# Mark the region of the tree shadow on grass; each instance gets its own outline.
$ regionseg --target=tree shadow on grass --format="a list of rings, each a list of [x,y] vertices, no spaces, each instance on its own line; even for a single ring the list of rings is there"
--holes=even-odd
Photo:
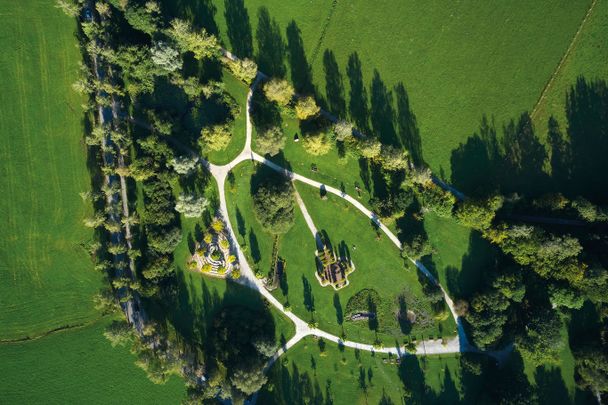
[[[253,48],[252,29],[248,12],[243,0],[224,0],[225,11],[224,14],[226,20],[228,37],[232,46],[232,51],[241,58],[251,58],[253,55]]]
[[[327,101],[327,109],[333,114],[342,119],[346,117],[346,107],[345,92],[343,78],[338,65],[333,51],[326,49],[323,56],[323,62],[325,77],[325,90]]]
[[[163,15],[168,18],[175,17],[184,19],[193,22],[194,27],[200,27],[205,28],[207,32],[216,36],[219,34],[219,30],[215,20],[215,15],[217,10],[212,0],[162,0],[161,3],[163,11]]]
[[[394,124],[395,115],[394,102],[392,91],[388,89],[377,70],[374,70],[373,78],[370,86],[371,108],[371,116],[370,114],[372,129],[374,134],[379,137],[380,141],[384,144],[400,147],[401,145],[397,136]]]
[[[369,112],[367,91],[363,81],[361,62],[357,53],[350,54],[347,67],[347,75],[349,79],[350,88],[349,99],[349,113],[357,128],[364,133],[370,133],[369,128]]]
[[[258,24],[256,32],[257,46],[258,51],[256,57],[257,62],[260,70],[271,77],[285,77],[286,71],[284,62],[285,54],[285,44],[281,35],[281,31],[279,26],[275,19],[271,18],[268,9],[262,6],[258,11]]]
[[[424,165],[424,161],[422,153],[422,143],[419,129],[417,123],[416,117],[411,108],[407,92],[403,83],[398,83],[395,89],[397,112],[396,119],[398,136],[402,144],[409,153],[415,166],[420,166]]]
[[[289,61],[291,70],[291,79],[297,93],[314,95],[316,92],[313,84],[311,67],[308,62],[305,52],[300,30],[295,21],[293,19],[289,24],[286,31]]]
[[[548,368],[544,366],[536,369],[534,374],[534,378],[536,382],[536,388],[540,404],[550,405],[559,403],[564,404],[573,403],[569,398],[569,394],[562,377],[560,368]]]

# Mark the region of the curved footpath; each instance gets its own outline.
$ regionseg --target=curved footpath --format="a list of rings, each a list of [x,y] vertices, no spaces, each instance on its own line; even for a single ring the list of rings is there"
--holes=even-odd
[[[384,353],[388,353],[400,356],[405,354],[404,349],[398,344],[394,347],[374,347],[373,345],[344,340],[337,336],[311,326],[306,322],[288,310],[264,287],[263,282],[256,277],[239,245],[228,214],[225,192],[225,181],[228,174],[238,164],[247,160],[254,160],[264,164],[292,180],[297,180],[317,188],[323,187],[329,192],[346,200],[378,225],[397,247],[401,250],[401,244],[396,236],[383,224],[379,220],[377,216],[366,208],[356,199],[336,189],[287,170],[252,151],[251,147],[252,135],[252,125],[250,116],[251,98],[257,84],[262,76],[259,76],[257,80],[253,83],[247,97],[246,118],[246,140],[244,149],[234,160],[227,164],[220,166],[209,163],[202,159],[201,160],[214,177],[217,183],[220,201],[219,211],[225,220],[230,239],[236,251],[241,268],[241,277],[238,282],[256,290],[266,299],[293,322],[296,328],[296,334],[268,361],[267,369],[285,352],[303,338],[307,336],[316,336],[341,345],[361,350]],[[439,340],[422,341],[417,346],[416,354],[439,354],[456,353],[470,349],[468,345],[462,346],[466,339],[461,338],[464,334],[454,309],[452,301],[442,288],[446,302],[458,325],[459,332],[457,336],[449,340],[444,344]],[[420,262],[411,261],[428,277],[436,284],[435,279]]]

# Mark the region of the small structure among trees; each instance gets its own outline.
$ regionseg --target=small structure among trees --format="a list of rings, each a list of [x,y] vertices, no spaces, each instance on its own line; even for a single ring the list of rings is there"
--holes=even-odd
[[[218,217],[213,221],[213,225],[207,229],[202,241],[196,243],[196,249],[188,265],[191,271],[198,270],[205,274],[221,277],[226,277],[230,275],[234,278],[238,278],[240,274],[239,266],[235,255],[231,254],[231,245],[227,237],[224,227],[218,225],[223,223]]]
[[[348,258],[336,255],[334,251],[325,244],[322,250],[316,250],[317,264],[317,270],[315,275],[322,287],[323,286],[331,285],[336,290],[346,287],[349,283],[348,279],[348,275],[352,273],[355,269],[353,262]]]

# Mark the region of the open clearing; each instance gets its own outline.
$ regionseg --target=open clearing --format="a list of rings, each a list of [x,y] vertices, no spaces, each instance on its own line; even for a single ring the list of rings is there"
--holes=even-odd
[[[91,298],[99,287],[99,276],[93,272],[92,265],[82,244],[92,239],[92,233],[81,223],[88,209],[78,196],[79,192],[88,190],[90,181],[86,163],[86,150],[83,140],[82,110],[80,106],[83,100],[70,89],[77,76],[79,55],[74,34],[76,23],[44,1],[6,2],[0,15],[0,75],[4,78],[0,83],[0,158],[3,162],[0,169],[0,189],[4,197],[0,200],[1,223],[0,246],[0,339],[17,339],[41,334],[51,329],[82,323],[96,317]]]

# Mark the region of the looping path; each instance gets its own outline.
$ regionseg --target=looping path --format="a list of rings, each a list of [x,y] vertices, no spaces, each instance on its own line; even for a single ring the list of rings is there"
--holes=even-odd
[[[296,328],[296,333],[268,362],[267,369],[285,352],[304,337],[309,336],[315,336],[348,347],[366,351],[394,354],[400,356],[405,354],[404,349],[397,342],[395,347],[376,347],[372,345],[346,340],[310,325],[287,309],[264,287],[263,282],[256,277],[247,260],[239,244],[228,214],[225,192],[225,181],[229,172],[240,163],[249,160],[259,162],[286,176],[293,181],[299,181],[314,187],[321,188],[344,199],[350,203],[375,223],[400,250],[401,244],[398,238],[378,219],[377,215],[369,210],[355,198],[341,191],[288,170],[252,151],[251,147],[252,135],[252,125],[250,115],[252,94],[260,80],[266,76],[260,75],[252,85],[247,97],[246,120],[246,138],[245,147],[235,159],[226,165],[219,166],[210,163],[201,158],[201,162],[210,172],[217,182],[220,204],[219,209],[220,215],[224,218],[229,236],[234,247],[241,267],[241,276],[239,282],[256,290],[269,302],[291,320]],[[446,341],[434,340],[420,342],[416,349],[416,355],[456,353],[463,351],[470,350],[463,332],[454,309],[452,301],[442,288],[447,304],[459,327],[459,332],[457,336]],[[420,262],[411,261],[428,277],[436,284],[436,280]],[[304,202],[300,200],[298,205],[302,206]],[[310,224],[315,228],[311,218]]]

